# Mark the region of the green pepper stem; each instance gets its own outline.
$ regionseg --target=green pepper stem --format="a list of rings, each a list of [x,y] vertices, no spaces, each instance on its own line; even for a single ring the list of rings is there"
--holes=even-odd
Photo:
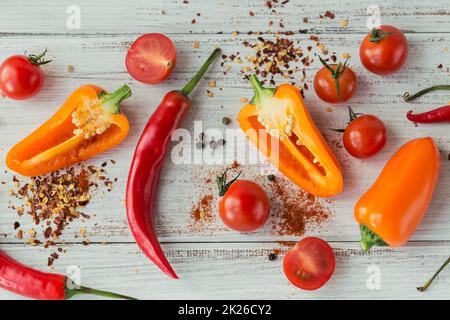
[[[132,95],[132,93],[130,87],[126,84],[121,87],[112,93],[100,93],[99,95],[100,99],[100,103],[105,109],[106,110],[112,114],[115,114],[120,113],[120,103]]]
[[[360,226],[361,238],[360,242],[361,248],[363,252],[367,252],[374,246],[388,246],[388,244],[381,239],[383,238],[380,237],[371,230],[366,226],[366,225],[362,224]]]
[[[182,89],[181,92],[183,95],[188,96],[189,94],[195,87],[206,72],[207,71],[209,67],[219,55],[221,53],[221,49],[220,48],[216,48],[211,54],[205,62],[194,76]]]
[[[249,78],[254,91],[254,96],[251,102],[251,103],[256,104],[260,104],[263,97],[271,97],[274,95],[275,89],[271,88],[265,88],[261,83],[258,78],[255,74],[252,74]]]
[[[407,102],[413,101],[415,99],[427,93],[438,90],[450,90],[450,85],[437,85],[422,90],[412,95],[408,92],[405,92],[403,96],[404,101]]]
[[[71,289],[70,289],[66,287],[65,292],[65,300],[71,299],[73,296],[83,294],[87,294],[105,297],[110,298],[118,299],[133,300],[137,300],[136,298],[111,292],[91,288],[82,286],[78,286],[77,288]]]
[[[450,262],[450,257],[449,257],[434,274],[428,281],[426,281],[424,285],[420,287],[417,287],[417,290],[421,292],[425,291],[431,284],[439,274]]]

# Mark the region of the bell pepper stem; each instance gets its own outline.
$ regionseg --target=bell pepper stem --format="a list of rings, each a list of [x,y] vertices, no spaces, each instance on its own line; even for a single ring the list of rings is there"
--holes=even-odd
[[[72,298],[73,296],[83,294],[87,294],[105,297],[108,298],[118,299],[131,300],[137,300],[136,298],[111,292],[107,291],[100,290],[87,287],[81,286],[71,289],[66,286],[65,293],[65,299],[67,300]]]
[[[221,53],[221,49],[220,48],[216,48],[211,54],[205,62],[194,76],[182,89],[181,92],[183,95],[188,96],[190,92],[194,89],[200,80],[206,72],[211,64],[212,64],[219,55]]]
[[[388,244],[381,239],[383,238],[380,237],[371,230],[366,226],[366,225],[362,224],[360,226],[361,238],[360,242],[361,248],[363,252],[367,252],[374,246],[388,246]]]
[[[450,90],[450,85],[438,85],[427,88],[426,88],[412,95],[408,92],[405,92],[403,96],[404,101],[407,102],[413,101],[415,99],[427,93],[438,90]]]
[[[433,275],[429,280],[425,282],[423,286],[417,288],[418,291],[422,292],[426,290],[440,273],[450,262],[450,257],[447,258],[447,259],[441,266]]]
[[[261,83],[258,78],[254,73],[250,77],[250,81],[254,91],[254,96],[251,102],[253,104],[260,104],[264,97],[273,97],[275,89],[271,88],[265,88]]]
[[[112,114],[115,114],[120,113],[120,103],[129,97],[130,97],[132,93],[130,87],[126,84],[121,87],[115,91],[111,93],[100,93],[99,97],[100,99],[100,103],[105,109],[106,110]]]

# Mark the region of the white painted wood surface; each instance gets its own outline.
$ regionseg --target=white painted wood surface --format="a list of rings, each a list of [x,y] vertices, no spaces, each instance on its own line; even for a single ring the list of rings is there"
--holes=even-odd
[[[3,1],[0,5],[0,61],[12,54],[48,48],[52,63],[44,66],[47,82],[41,93],[30,101],[18,102],[0,99],[0,142],[2,159],[9,148],[51,115],[72,91],[81,84],[95,83],[111,91],[125,82],[130,84],[134,95],[123,104],[123,111],[130,117],[131,129],[129,136],[121,146],[87,162],[97,165],[112,158],[118,163],[108,166],[108,176],[119,178],[111,193],[100,192],[85,210],[97,216],[85,223],[74,222],[61,239],[68,243],[68,252],[55,263],[56,271],[64,273],[68,265],[81,265],[83,284],[117,291],[142,298],[278,298],[287,299],[336,298],[448,298],[450,291],[450,270],[444,273],[427,293],[419,294],[415,289],[437,268],[450,252],[450,161],[446,160],[450,149],[450,125],[414,126],[404,118],[411,106],[420,111],[444,104],[450,100],[449,93],[433,93],[409,105],[400,99],[403,92],[449,81],[450,31],[450,1],[409,1],[401,5],[396,1],[380,2],[382,22],[396,25],[406,31],[410,46],[410,56],[404,69],[395,75],[382,78],[365,73],[358,57],[358,45],[366,29],[367,7],[378,2],[350,1],[308,2],[292,0],[273,14],[263,5],[265,1],[189,1],[188,6],[180,1],[19,1]],[[215,46],[220,46],[225,54],[245,51],[241,43],[245,39],[254,41],[257,36],[247,35],[247,31],[267,31],[270,18],[275,22],[272,31],[295,31],[291,39],[300,40],[302,48],[314,43],[308,39],[312,33],[340,57],[345,51],[352,55],[351,66],[358,75],[359,90],[349,104],[357,111],[376,114],[384,120],[388,128],[388,143],[381,153],[371,159],[362,161],[349,157],[342,148],[334,147],[344,171],[345,191],[326,205],[333,213],[331,219],[319,228],[308,230],[307,235],[318,235],[330,242],[336,253],[338,269],[329,284],[319,291],[308,293],[294,289],[283,276],[280,257],[275,263],[267,261],[267,255],[282,240],[298,241],[298,236],[275,236],[270,227],[278,221],[275,213],[262,231],[241,235],[224,228],[218,219],[194,231],[189,227],[191,208],[203,190],[204,180],[210,171],[217,171],[217,166],[177,165],[167,161],[162,175],[158,208],[157,230],[169,259],[183,280],[171,281],[140,253],[128,228],[123,204],[126,176],[135,144],[147,120],[165,92],[182,87]],[[407,140],[421,136],[431,136],[436,139],[442,155],[442,172],[437,191],[426,217],[407,247],[399,249],[375,249],[371,254],[361,255],[358,249],[358,229],[352,215],[354,202],[371,184],[391,154]],[[226,129],[221,123],[223,115],[234,119],[242,104],[239,98],[253,96],[250,87],[238,72],[238,66],[225,76],[223,67],[216,63],[192,96],[192,109],[183,127],[192,130],[194,121],[201,120],[205,130],[211,128]],[[124,58],[129,45],[140,33],[165,31],[175,41],[178,55],[177,68],[169,80],[159,86],[145,86],[133,80],[124,68]],[[31,226],[31,222],[8,208],[7,184],[0,189],[0,236],[0,247],[22,262],[47,271],[46,258],[51,251],[26,245],[15,237],[13,222],[17,220],[24,226]],[[340,137],[326,128],[342,126],[348,119],[344,106],[333,106],[333,112],[325,112],[330,105],[321,102],[310,89],[305,98],[315,120],[329,141],[336,141]],[[74,4],[81,8],[81,30],[66,29],[67,7]],[[382,281],[380,290],[369,290],[366,284],[370,264],[380,267]],[[260,176],[259,171],[270,166],[266,163],[244,166],[244,175],[249,178]],[[85,226],[92,244],[84,247],[74,234],[81,226]],[[306,83],[312,88],[312,78],[319,65],[316,61],[307,71]],[[213,99],[206,96],[207,84],[211,78],[217,81]],[[11,173],[4,174],[5,163],[0,162],[0,179],[11,182]],[[318,19],[327,9],[337,14],[335,19]],[[5,291],[0,291],[0,298],[16,298]],[[341,28],[341,19],[349,19],[348,28]],[[68,74],[66,65],[74,65],[74,72]],[[191,48],[194,41],[200,41],[199,49]],[[232,37],[231,31],[240,31],[239,37]],[[277,26],[280,19],[284,20],[285,28]],[[303,17],[309,17],[309,23],[303,23]],[[307,35],[297,32],[307,28]],[[267,39],[274,35],[262,34]],[[442,62],[444,69],[436,68]]]

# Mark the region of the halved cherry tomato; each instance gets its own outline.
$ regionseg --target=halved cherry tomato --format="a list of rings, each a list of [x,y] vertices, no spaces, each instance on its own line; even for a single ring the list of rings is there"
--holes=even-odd
[[[386,142],[386,129],[383,122],[377,117],[373,115],[363,115],[359,116],[349,108],[350,114],[350,122],[344,132],[343,139],[343,143],[346,150],[353,156],[360,159],[369,157],[379,152],[384,146]]]
[[[223,196],[219,204],[219,215],[226,226],[236,231],[243,232],[248,232],[253,231],[261,227],[266,221],[269,215],[270,209],[269,199],[263,188],[255,182],[247,180],[237,180],[237,177],[230,182],[226,183],[226,171],[222,176],[217,178],[220,190],[220,195]]]
[[[331,247],[322,239],[314,237],[307,237],[298,242],[292,249],[288,251],[283,260],[283,269],[286,276],[291,283],[300,289],[309,290],[315,290],[323,286],[331,277],[335,269],[335,261],[334,254]]]
[[[387,25],[383,25],[374,29],[362,40],[360,47],[360,59],[365,68],[371,72],[380,75],[388,75],[393,73],[400,69],[404,64],[408,55],[408,42],[401,30],[393,26]]]
[[[159,83],[167,79],[171,74],[176,64],[176,50],[174,44],[169,38],[162,34],[156,33],[148,33],[150,34],[145,34],[136,39],[129,49],[126,58],[126,67],[130,75],[136,80],[146,84],[154,84]]]
[[[11,99],[22,100],[30,98],[37,94],[41,89],[44,83],[44,74],[40,66],[51,61],[43,59],[46,53],[46,49],[44,52],[38,55],[15,55],[8,58],[0,65],[0,92]]]
[[[319,57],[324,67],[317,72],[314,79],[314,88],[317,95],[323,100],[329,103],[338,103],[347,101],[355,94],[357,83],[356,75],[347,65],[347,61],[343,64],[327,64],[323,59]]]

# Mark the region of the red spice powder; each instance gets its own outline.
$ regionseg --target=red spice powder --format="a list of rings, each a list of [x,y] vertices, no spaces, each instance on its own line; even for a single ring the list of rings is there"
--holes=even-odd
[[[268,181],[264,183],[271,199],[271,209],[273,217],[272,222],[272,230],[278,235],[292,235],[299,236],[303,235],[311,223],[319,225],[329,219],[331,215],[331,211],[321,202],[312,195],[301,190],[283,177],[276,177],[274,181]]]
[[[212,217],[212,210],[214,198],[212,195],[204,195],[199,201],[199,202],[194,205],[192,209],[192,217],[197,221],[201,219],[211,219]]]

